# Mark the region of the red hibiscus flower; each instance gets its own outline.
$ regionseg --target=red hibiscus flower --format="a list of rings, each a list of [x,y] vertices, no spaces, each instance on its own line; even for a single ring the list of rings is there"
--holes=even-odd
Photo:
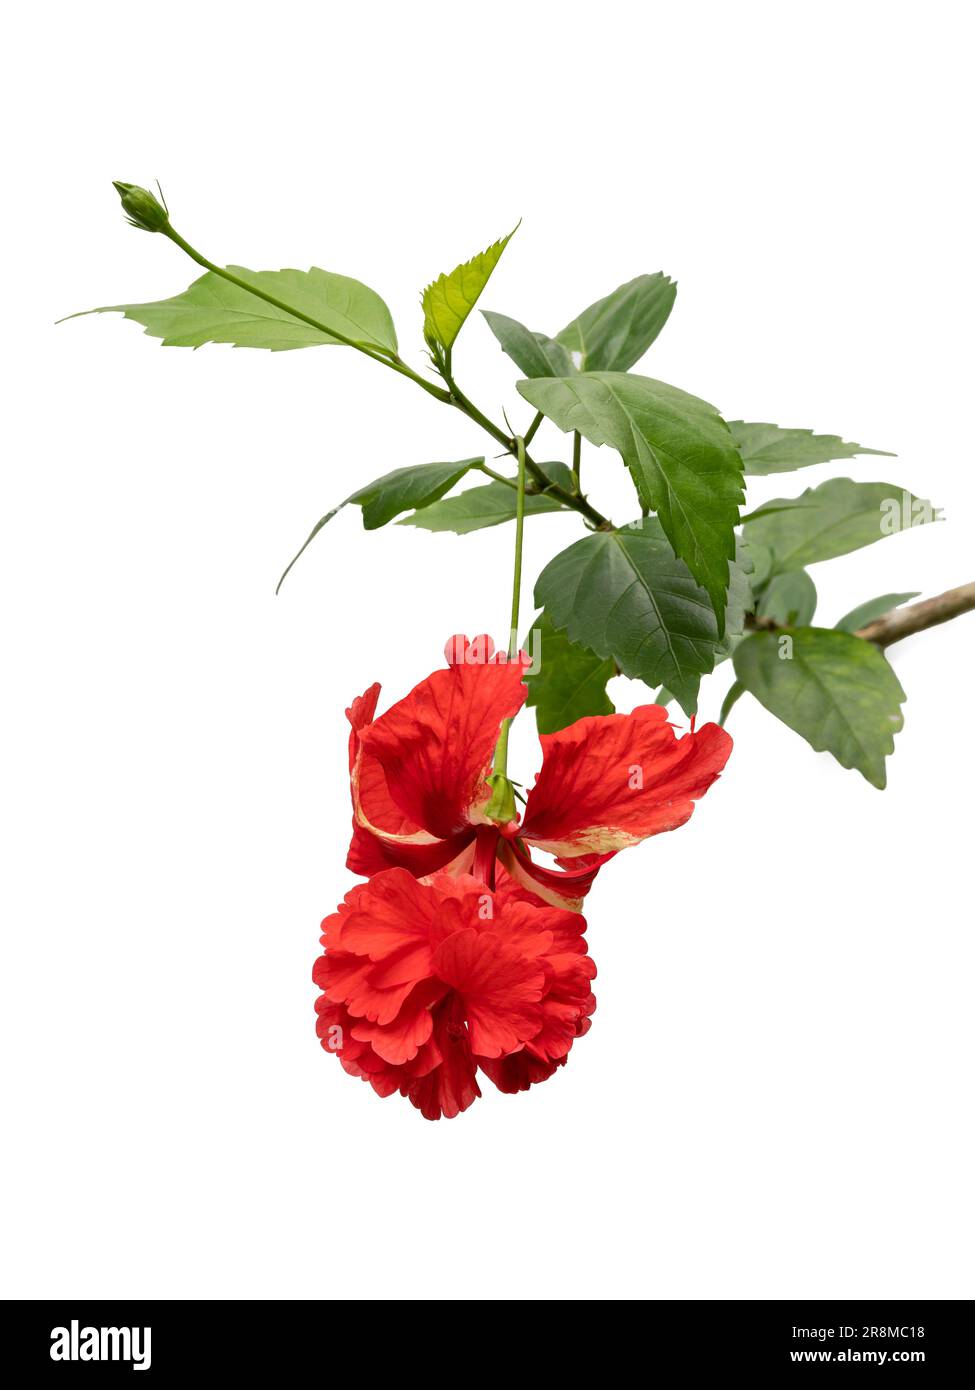
[[[369,1082],[381,1097],[399,1091],[428,1119],[457,1116],[479,1096],[478,1069],[504,1092],[515,1092],[548,1078],[566,1059],[574,1039],[587,1031],[595,1002],[590,986],[596,970],[586,951],[582,916],[531,902],[509,885],[494,893],[474,877],[437,874],[424,883],[400,867],[378,871],[369,881],[352,889],[336,912],[322,922],[325,954],[317,960],[312,977],[323,992],[317,1001],[318,1033],[324,1048],[336,1054],[347,1072]]]
[[[733,746],[729,734],[712,723],[678,737],[661,705],[643,706],[628,715],[585,717],[563,731],[541,737],[543,763],[520,820],[498,825],[487,813],[493,790],[487,781],[503,721],[514,716],[525,701],[524,658],[508,661],[484,636],[471,643],[456,637],[447,644],[448,668],[434,673],[374,721],[380,686],[374,685],[350,705],[350,765],[354,814],[348,868],[365,876],[398,865],[419,878],[444,869],[452,875],[472,871],[492,886],[496,859],[514,879],[549,904],[578,910],[600,866],[621,849],[685,824],[698,800],[719,775]],[[554,855],[561,868],[546,868],[531,859],[531,846]]]

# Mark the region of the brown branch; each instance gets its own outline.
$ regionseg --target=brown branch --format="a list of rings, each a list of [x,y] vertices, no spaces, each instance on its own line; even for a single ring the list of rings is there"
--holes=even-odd
[[[883,648],[902,639],[950,620],[967,612],[975,610],[975,581],[948,591],[936,597],[890,611],[858,631],[854,634]]]
[[[900,640],[948,621],[975,609],[975,581],[948,591],[936,597],[890,611],[853,634],[880,647],[885,648]],[[773,618],[747,615],[746,628],[756,631],[778,631],[784,627]]]

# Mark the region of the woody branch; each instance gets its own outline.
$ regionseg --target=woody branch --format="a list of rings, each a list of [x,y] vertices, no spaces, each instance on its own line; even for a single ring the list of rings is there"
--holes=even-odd
[[[975,581],[947,591],[935,597],[907,606],[892,610],[857,631],[855,635],[884,649],[900,640],[953,619],[975,609]],[[777,630],[784,626],[771,618],[749,617],[746,625],[755,630]]]

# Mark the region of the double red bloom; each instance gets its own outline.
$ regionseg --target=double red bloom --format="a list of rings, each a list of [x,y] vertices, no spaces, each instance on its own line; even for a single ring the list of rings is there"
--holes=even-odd
[[[398,1089],[429,1118],[458,1114],[480,1094],[475,1077],[477,1067],[503,1090],[518,1090],[547,1077],[565,1060],[573,1039],[587,1029],[595,1002],[588,987],[596,971],[585,952],[584,922],[576,912],[602,864],[623,848],[684,823],[727,761],[732,739],[714,724],[677,738],[663,706],[643,706],[631,714],[583,718],[565,730],[541,738],[543,762],[521,818],[499,825],[487,815],[492,790],[487,781],[503,721],[514,717],[526,699],[523,663],[495,655],[488,639],[448,643],[448,668],[436,672],[374,721],[380,686],[374,685],[350,706],[350,763],[354,816],[348,867],[368,878],[323,925],[326,953],[315,966],[321,1043],[384,1096]],[[554,854],[558,868],[546,868],[532,860],[531,848]]]
[[[479,1067],[502,1091],[517,1091],[546,1078],[564,1061],[575,1037],[587,1030],[595,1001],[589,986],[596,969],[586,953],[583,919],[577,914],[522,902],[514,892],[489,893],[484,883],[466,875],[437,874],[426,884],[399,868],[381,871],[370,882],[352,889],[337,912],[323,922],[325,954],[317,961],[313,978],[324,992],[318,1000],[318,1032],[325,1049],[336,1052],[347,1072],[369,1081],[382,1097],[399,1090],[429,1119],[455,1116],[481,1095],[475,1075]]]

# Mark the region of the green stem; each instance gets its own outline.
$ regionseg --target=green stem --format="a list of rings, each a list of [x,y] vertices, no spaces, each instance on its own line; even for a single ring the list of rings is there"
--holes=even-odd
[[[474,466],[480,471],[493,480],[502,483],[512,489],[517,489],[517,481],[507,477],[494,470],[484,463],[481,463]]]
[[[516,442],[477,408],[457,387],[452,378],[449,357],[442,363],[442,373],[448,389],[444,389],[426,380],[400,359],[395,352],[387,353],[358,342],[210,261],[187,242],[171,225],[167,224],[161,231],[195,262],[203,268],[314,328],[336,341],[351,347],[414,382],[430,395],[443,403],[452,404],[479,425],[509,453],[515,453]],[[596,527],[608,528],[612,524],[583,498],[577,497],[557,484],[526,454],[525,463],[528,471],[541,490],[555,497],[584,516]],[[531,439],[541,422],[542,416],[538,413],[525,439]]]
[[[512,721],[509,717],[502,721],[494,756],[493,776],[505,780],[507,776],[507,762],[509,731]],[[487,814],[492,816],[492,807],[488,807]]]
[[[525,462],[528,471],[540,490],[556,498],[572,509],[582,514],[597,528],[609,529],[613,525],[585,499],[574,494],[553,481],[526,451]],[[457,385],[448,369],[444,376],[448,388],[450,402],[477,423],[510,453],[516,453],[516,440],[508,435],[477,408],[464,394]],[[523,446],[527,445],[528,438],[527,434],[522,441]]]
[[[540,411],[537,413],[525,435],[524,440],[526,447],[530,444],[544,419],[544,414]]]
[[[518,486],[517,477],[513,478],[502,475],[483,462],[472,466],[494,481],[502,484],[508,488],[517,491]],[[536,484],[526,485],[526,496],[538,496],[543,495],[544,490]]]
[[[525,439],[516,435],[514,442],[518,463],[516,526],[508,658],[512,661],[517,660],[519,649],[518,632],[520,620],[526,465]],[[507,778],[507,762],[509,733],[512,719],[508,718],[502,721],[494,757],[492,784],[495,790],[486,814],[505,822],[512,818],[513,804],[513,791]]]
[[[387,355],[381,351],[350,339],[333,327],[326,325],[229,271],[211,262],[188,243],[168,224],[163,230],[164,234],[200,266],[307,324],[337,341],[351,347],[413,381],[428,393],[444,403],[449,402],[450,397],[448,392],[423,378],[392,352]]]
[[[515,546],[509,646],[508,651],[509,659],[513,660],[517,657],[519,648],[518,639],[522,569],[523,534],[524,530],[526,457],[525,440],[520,436],[515,439],[518,465]]]
[[[576,430],[573,437],[573,451],[572,474],[573,492],[580,495],[581,457],[581,434]]]

